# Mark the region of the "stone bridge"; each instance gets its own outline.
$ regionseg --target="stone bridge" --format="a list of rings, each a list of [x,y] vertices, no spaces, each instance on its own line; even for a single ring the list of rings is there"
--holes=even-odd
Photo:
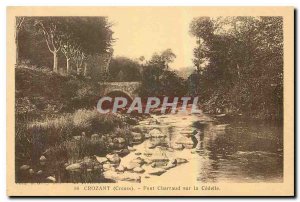
[[[101,83],[102,89],[103,90],[101,94],[104,96],[106,95],[109,96],[127,96],[132,99],[137,96],[138,96],[138,92],[137,91],[141,84],[140,82],[103,82],[105,83]]]

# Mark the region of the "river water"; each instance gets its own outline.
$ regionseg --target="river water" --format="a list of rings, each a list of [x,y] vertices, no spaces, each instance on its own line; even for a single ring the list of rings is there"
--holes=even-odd
[[[162,181],[171,181],[180,176],[184,176],[184,180],[188,182],[200,182],[204,183],[219,182],[282,182],[283,178],[283,131],[282,127],[264,123],[241,122],[221,122],[203,114],[187,114],[173,114],[153,116],[147,120],[141,122],[140,126],[145,127],[149,131],[156,129],[160,130],[167,137],[151,138],[147,139],[141,144],[134,146],[135,151],[123,158],[122,162],[127,162],[138,156],[142,158],[146,158],[150,155],[154,158],[160,158],[173,159],[180,158],[185,159],[189,162],[177,166],[168,170],[160,176],[149,176],[146,171],[152,167],[144,165],[145,172],[142,176],[142,182],[146,180],[150,182]]]

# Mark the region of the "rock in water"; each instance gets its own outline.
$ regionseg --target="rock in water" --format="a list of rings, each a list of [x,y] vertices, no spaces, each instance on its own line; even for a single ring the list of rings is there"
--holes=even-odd
[[[191,149],[194,147],[194,143],[192,139],[188,137],[184,136],[182,136],[178,138],[175,142],[175,143],[180,144],[184,146],[184,148]]]
[[[126,140],[125,139],[121,137],[118,137],[114,139],[114,141],[120,144],[122,144],[126,142]]]
[[[137,144],[141,143],[144,139],[144,137],[142,133],[132,132],[131,135],[132,133],[133,141],[132,139],[133,143],[132,141],[133,144]]]
[[[112,164],[108,163],[104,163],[106,164],[103,164],[103,170],[106,171],[111,170],[115,170],[115,169]]]
[[[165,137],[167,136],[160,131],[161,130],[156,129],[152,129],[149,133],[149,134],[152,138],[156,138]]]
[[[144,163],[145,165],[145,160],[140,157],[137,157],[137,158],[130,161],[126,166],[126,167],[128,170],[132,170],[137,167],[141,167]]]
[[[189,161],[187,159],[181,158],[176,158],[176,161],[178,165],[181,164],[186,163]]]
[[[109,179],[116,181],[120,181],[137,182],[141,182],[141,178],[138,174],[134,173],[125,172],[123,173],[118,173],[114,171],[107,171],[103,173],[104,178]]]
[[[126,149],[123,149],[115,151],[115,153],[119,155],[121,157],[123,157],[129,154],[131,152],[129,150],[125,148]]]
[[[102,164],[108,161],[109,160],[105,157],[101,157],[95,156],[97,161]]]
[[[131,152],[137,151],[136,150],[136,149],[132,147],[128,146],[128,150]]]
[[[121,160],[118,154],[107,154],[106,157],[111,163],[115,164],[119,164]]]
[[[181,144],[174,143],[176,144],[172,145],[172,148],[176,150],[183,150],[184,148],[185,147]]]
[[[143,173],[146,171],[144,169],[140,167],[137,167],[133,169],[134,172],[139,173]]]
[[[162,168],[153,168],[151,169],[147,172],[151,175],[155,175],[159,176],[166,172],[166,170]]]
[[[125,171],[125,167],[121,165],[120,165],[115,169],[120,172],[124,172]]]

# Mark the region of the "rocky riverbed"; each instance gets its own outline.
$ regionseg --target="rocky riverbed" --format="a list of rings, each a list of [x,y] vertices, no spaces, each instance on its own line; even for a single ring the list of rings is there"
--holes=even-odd
[[[282,180],[282,132],[280,128],[262,124],[250,124],[218,122],[217,119],[212,118],[203,114],[196,114],[179,114],[155,115],[142,120],[132,128],[132,137],[130,144],[122,137],[114,138],[112,143],[120,148],[104,156],[100,156],[96,155],[88,157],[74,163],[67,163],[63,166],[63,170],[66,171],[63,177],[68,178],[68,182],[87,182],[91,181],[96,182],[134,182],[138,183],[146,181],[166,180],[171,181],[175,179],[190,182],[196,181],[205,182],[255,182],[264,181],[277,182]],[[54,182],[61,181],[55,176],[51,176],[43,175],[47,182]],[[24,165],[20,169],[33,174],[35,172],[28,166]],[[98,135],[93,135],[89,138],[95,141],[102,137]],[[43,155],[40,159],[40,164],[47,160]],[[81,137],[73,137],[77,141],[81,141]]]

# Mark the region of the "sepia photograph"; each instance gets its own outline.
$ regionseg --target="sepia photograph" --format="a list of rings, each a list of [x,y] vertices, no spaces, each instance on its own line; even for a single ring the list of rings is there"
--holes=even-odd
[[[95,7],[91,8],[71,7],[9,7],[8,12],[8,78],[9,97],[7,142],[8,152],[8,195],[92,195],[183,196],[218,195],[289,196],[294,194],[293,146],[294,142],[294,97],[294,65],[293,42],[294,11],[292,7],[232,7],[226,8],[206,7]]]

